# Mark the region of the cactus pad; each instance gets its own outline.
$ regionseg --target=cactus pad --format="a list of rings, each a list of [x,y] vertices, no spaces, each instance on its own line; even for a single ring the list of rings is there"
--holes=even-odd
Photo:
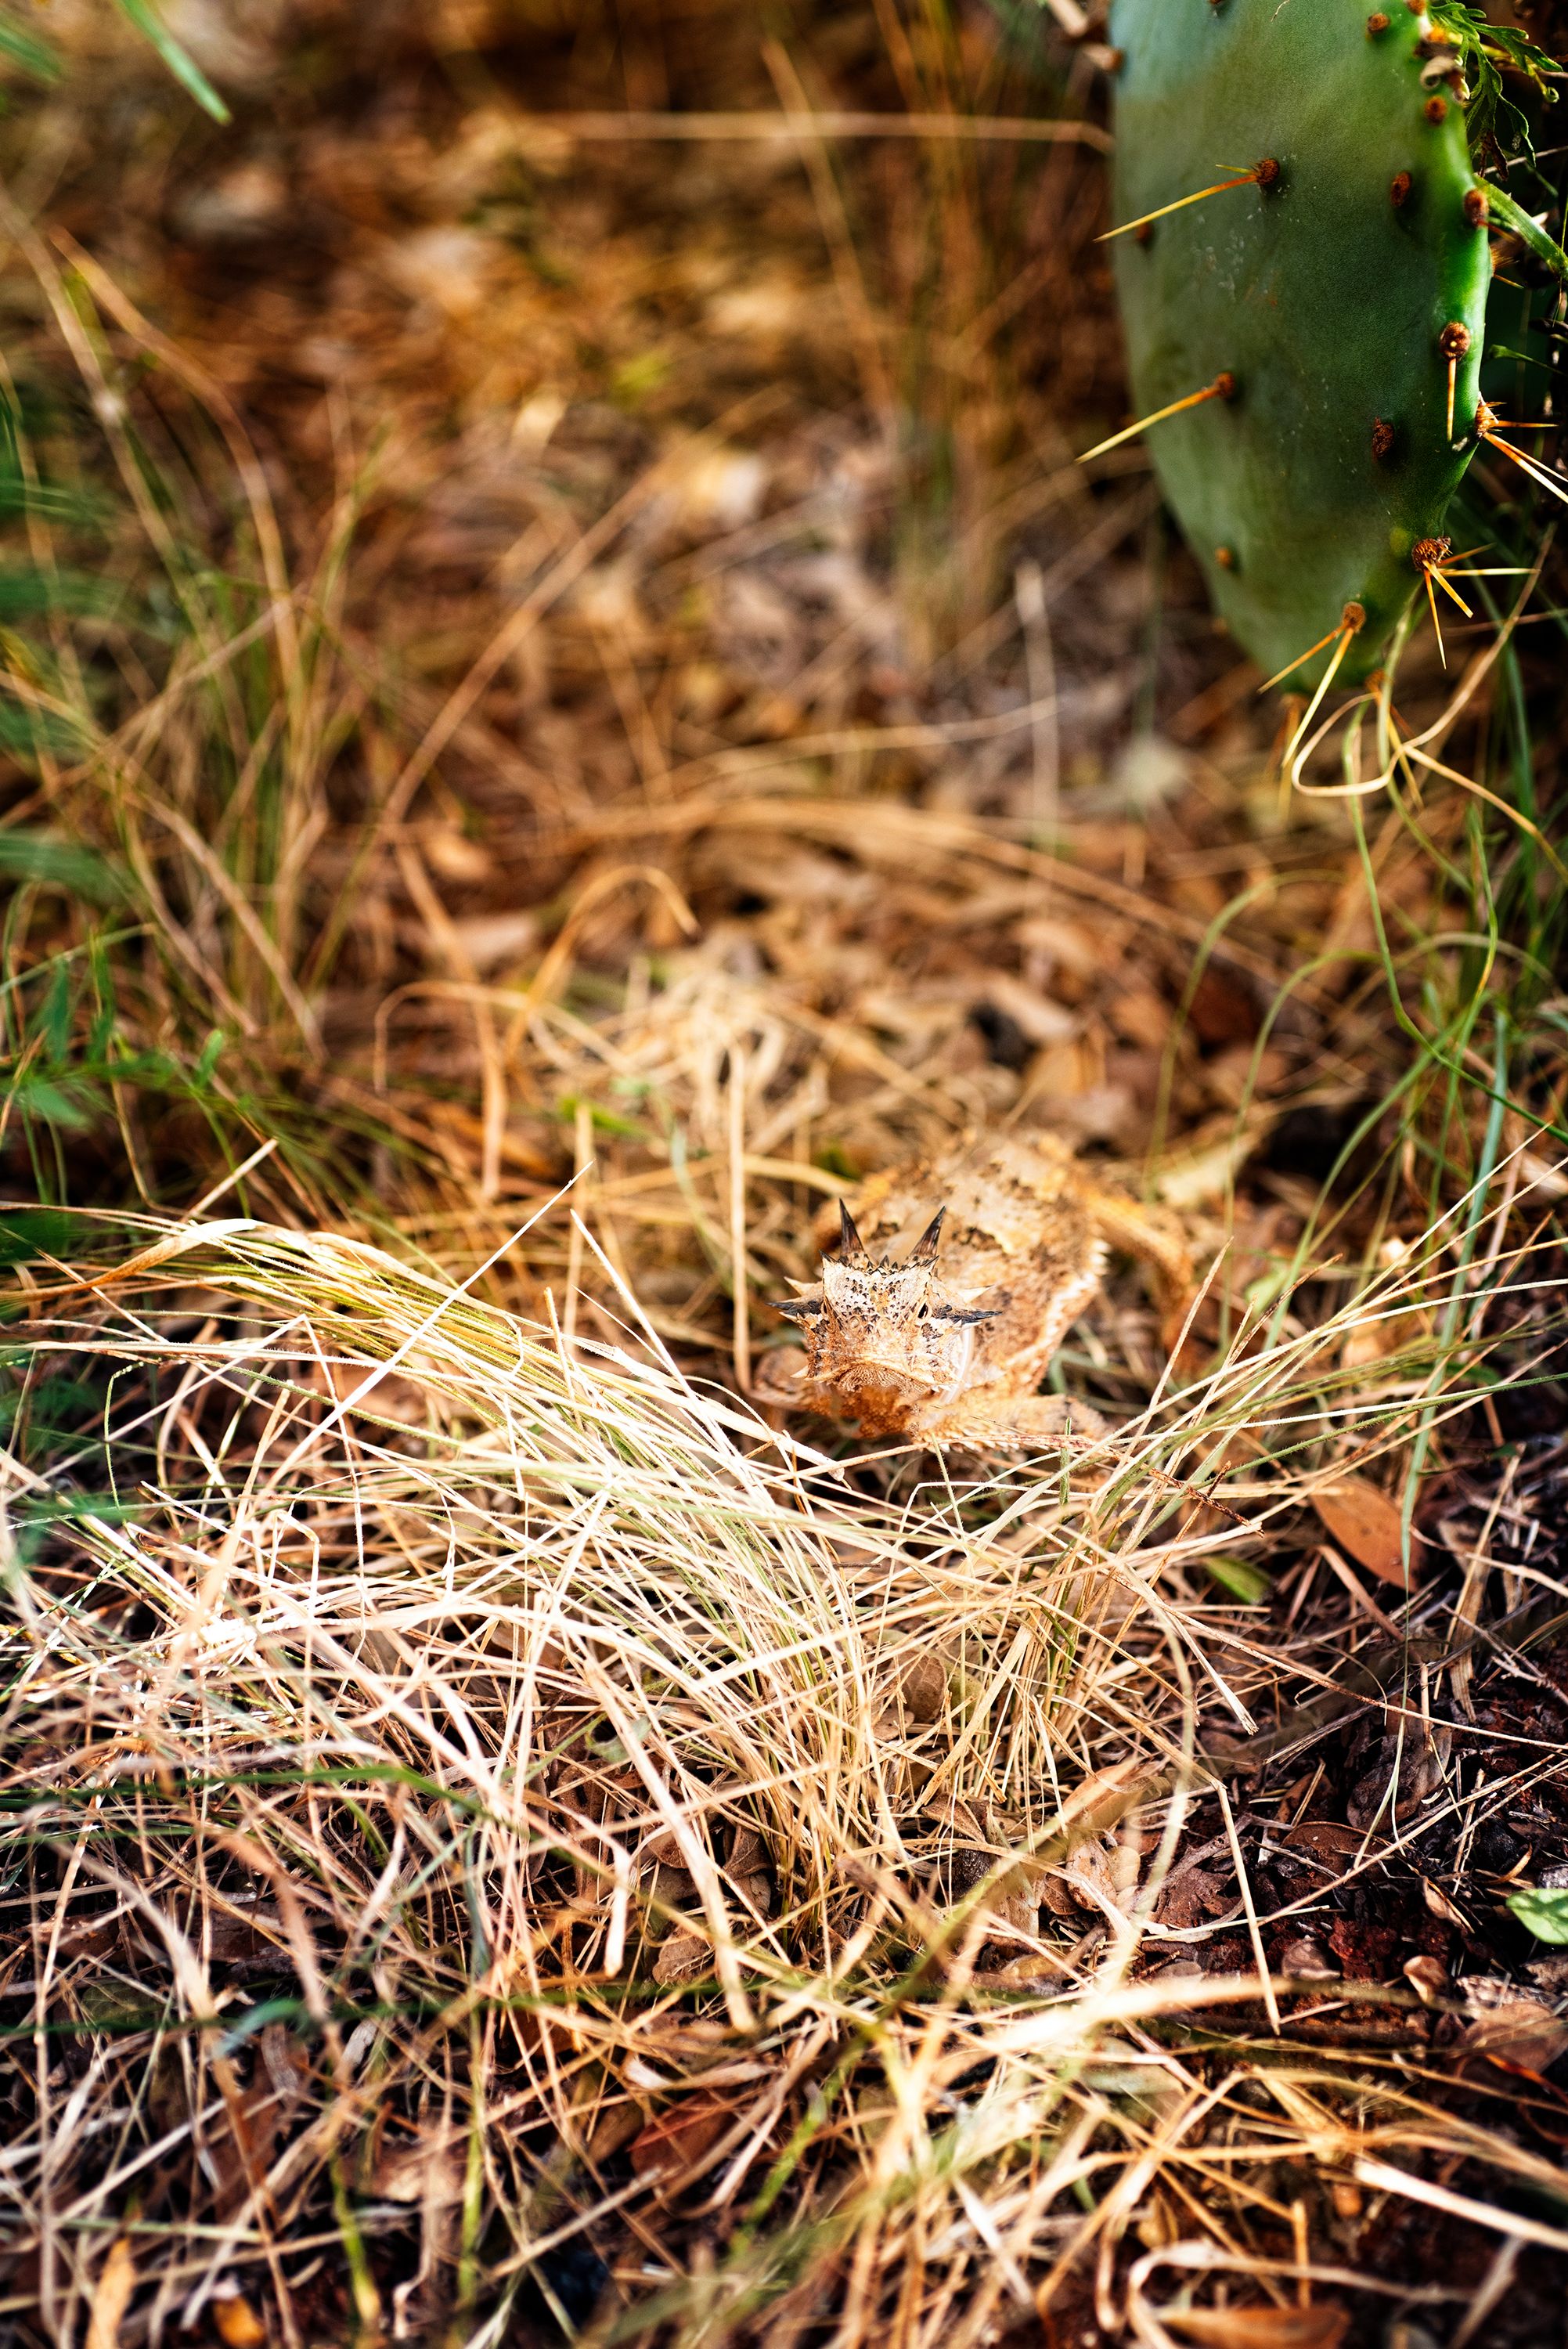
[[[1164,492],[1237,639],[1272,672],[1336,630],[1347,606],[1365,614],[1338,669],[1347,682],[1370,670],[1421,576],[1411,551],[1440,538],[1445,511],[1472,452],[1489,264],[1487,195],[1471,168],[1455,55],[1405,0],[1371,13],[1357,0],[1114,0],[1109,34],[1118,49],[1114,219],[1135,221],[1214,181],[1255,176],[1118,237],[1113,247],[1136,413],[1147,416],[1210,386],[1218,393],[1150,427],[1147,442]],[[1315,682],[1332,654],[1326,649],[1291,673],[1293,686]]]

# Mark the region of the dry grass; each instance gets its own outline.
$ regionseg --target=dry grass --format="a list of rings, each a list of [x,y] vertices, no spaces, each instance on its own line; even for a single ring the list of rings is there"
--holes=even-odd
[[[1099,121],[1089,67],[976,16],[809,11],[765,47],[741,11],[544,18],[443,9],[415,36],[312,8],[249,35],[237,131],[168,138],[164,90],[83,15],[76,82],[7,133],[28,575],[56,582],[9,633],[5,973],[7,1686],[0,1920],[5,2182],[17,2213],[0,2308],[18,2341],[359,2341],[1193,2342],[1281,2349],[1547,2342],[1565,2271],[1562,1969],[1505,1904],[1568,1857],[1563,1781],[1561,864],[1549,843],[1561,723],[1548,599],[1399,666],[1404,761],[1377,800],[1280,796],[1274,711],[1207,621],[1134,451],[1089,478],[1073,463],[1121,398],[1099,262],[1095,140],[727,139],[695,155],[539,129],[518,107],[1015,116]],[[1207,1278],[1178,1371],[1122,1276],[1057,1366],[1112,1423],[1101,1450],[973,1475],[764,1417],[746,1397],[783,1282],[812,1269],[811,1216],[864,1170],[996,1124],[1066,1131],[1184,1214]]]
[[[38,2034],[33,2126],[5,2166],[33,2253],[24,2302],[67,2338],[102,2285],[104,2252],[122,2226],[151,2322],[190,2322],[236,2278],[287,2340],[320,2339],[326,2318],[313,2242],[348,2261],[349,2307],[363,2332],[502,2340],[521,2295],[571,2298],[559,2257],[584,2240],[609,2253],[614,2302],[675,2339],[810,2331],[827,2309],[876,2332],[946,2306],[977,2341],[1098,2256],[1099,2323],[1158,2342],[1160,2249],[1280,2296],[1345,2280],[1309,2180],[1439,2148],[1516,2188],[1554,2193],[1557,2172],[1430,2101],[1426,2017],[1411,1992],[1363,1989],[1389,2025],[1369,2052],[1310,1931],[1325,1913],[1316,1876],[1269,1917],[1274,1988],[1241,1956],[1237,1922],[1263,1952],[1243,1851],[1354,1697],[1259,1735],[1285,1668],[1341,1681],[1320,1634],[1292,1657],[1202,1571],[1222,1518],[1234,1557],[1274,1557],[1305,1480],[1288,1467],[1289,1431],[1315,1458],[1398,1445],[1418,1380],[1343,1402],[1326,1455],[1309,1358],[1366,1325],[1366,1306],[1156,1409],[1121,1434],[1091,1493],[1021,1473],[878,1496],[636,1342],[562,1350],[553,1332],[520,1323],[349,1241],[242,1222],[142,1233],[129,1261],[77,1278],[36,1265],[28,1345],[41,1406],[62,1372],[106,1399],[47,1481],[25,1479],[14,1509],[36,1569],[15,1582],[14,1835],[26,1852],[31,1974],[5,1984]],[[1475,1826],[1500,1793],[1424,1778],[1416,1816],[1367,1823],[1353,1878],[1422,1835]],[[1233,1429],[1274,1429],[1288,1464],[1220,1473]],[[1455,1669],[1446,1603],[1416,1599],[1413,1652]],[[1401,1313],[1447,1288],[1442,1249],[1380,1303]],[[1504,2205],[1487,2220],[1505,2243],[1568,2240]],[[1282,2163],[1308,2194],[1304,2245],[1283,2237]],[[1389,2284],[1404,2304],[1463,2309],[1475,2287]],[[1434,1752],[1429,1703],[1402,1715],[1413,1751]],[[1125,2233],[1156,2253],[1117,2282]]]

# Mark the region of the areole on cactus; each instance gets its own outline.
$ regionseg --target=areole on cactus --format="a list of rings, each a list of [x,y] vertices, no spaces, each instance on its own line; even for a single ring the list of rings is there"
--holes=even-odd
[[[1136,414],[1152,419],[1147,444],[1166,498],[1204,571],[1213,600],[1241,644],[1280,682],[1310,688],[1333,662],[1342,683],[1367,676],[1422,578],[1419,549],[1440,540],[1446,510],[1476,447],[1489,260],[1489,193],[1472,166],[1463,107],[1462,59],[1444,29],[1410,0],[1369,12],[1360,0],[1114,0],[1109,28],[1118,59],[1113,247]]]

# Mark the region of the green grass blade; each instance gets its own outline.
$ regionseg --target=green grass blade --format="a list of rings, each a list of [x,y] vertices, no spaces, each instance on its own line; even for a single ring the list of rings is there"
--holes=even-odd
[[[1487,188],[1489,206],[1494,219],[1522,239],[1530,250],[1560,279],[1568,284],[1568,253],[1508,192],[1493,184]]]
[[[153,47],[170,73],[214,120],[226,124],[232,119],[231,111],[185,47],[170,32],[149,0],[116,0],[122,14]]]
[[[95,903],[106,904],[123,899],[128,893],[127,878],[91,847],[34,831],[0,832],[0,877],[11,882],[51,885]]]
[[[36,80],[47,84],[58,83],[62,70],[60,59],[54,47],[19,21],[10,9],[0,10],[0,57]]]

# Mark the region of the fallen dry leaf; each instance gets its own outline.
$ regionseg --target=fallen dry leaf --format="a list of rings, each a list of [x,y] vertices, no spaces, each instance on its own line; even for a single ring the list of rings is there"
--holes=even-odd
[[[1323,1861],[1354,1855],[1360,1849],[1362,1837],[1356,1828],[1330,1821],[1302,1821],[1288,1829],[1282,1840],[1289,1849],[1304,1851]]]
[[[1470,1930],[1470,1921],[1461,1910],[1437,1884],[1424,1877],[1420,1879],[1424,1903],[1429,1913],[1464,1931]]]
[[[1042,1896],[1045,1905],[1057,1916],[1066,1918],[1073,1916],[1078,1905],[1063,1877],[1056,1872],[1045,1878],[1042,1886]]]
[[[1402,1554],[1402,1529],[1399,1511],[1384,1493],[1363,1478],[1348,1476],[1316,1490],[1312,1496],[1316,1514],[1334,1540],[1370,1574],[1402,1588],[1408,1587]]]
[[[1190,1866],[1175,1871],[1162,1889],[1155,1913],[1159,1923],[1179,1930],[1195,1928],[1207,1918],[1220,1914],[1232,1904],[1233,1876]]]
[[[1161,2311],[1161,2323],[1179,2337],[1206,2345],[1206,2349],[1336,2349],[1349,2325],[1349,2313],[1342,2308],[1321,2304],[1305,2308],[1268,2306],[1217,2310]]]
[[[265,2324],[248,2302],[235,2288],[223,2292],[215,2292],[211,2303],[214,2323],[226,2349],[263,2349],[267,2339]]]
[[[1191,996],[1187,1015],[1202,1045],[1209,1048],[1239,1043],[1250,1043],[1259,1030],[1259,1011],[1255,993],[1238,979],[1211,966],[1204,972]]]
[[[1406,1961],[1402,1971],[1424,2005],[1432,2005],[1450,1988],[1448,1971],[1439,1959],[1429,1953],[1421,1953]]]
[[[1545,2071],[1568,2047],[1568,2024],[1543,2002],[1488,1977],[1465,1982],[1466,2003],[1474,2013],[1458,2044],[1461,2053],[1491,2055],[1535,2073]]]
[[[689,2096],[660,2115],[641,2130],[630,2146],[629,2158],[634,2172],[644,2178],[657,2176],[670,2181],[686,2177],[720,2137],[732,2115],[715,2096]]]
[[[759,1832],[750,1825],[738,1825],[732,1831],[730,1847],[724,1872],[732,1880],[742,1880],[768,1868],[769,1864],[768,1849]]]
[[[423,2203],[429,2208],[449,2207],[462,2200],[464,2165],[462,2146],[442,2128],[384,2143],[375,2165],[373,2190],[378,2199],[403,2204]]]
[[[934,1722],[941,1716],[947,1695],[947,1670],[943,1661],[935,1655],[927,1654],[916,1658],[903,1672],[899,1693],[904,1711],[912,1720],[921,1723]]]
[[[93,2297],[86,2339],[86,2349],[118,2349],[121,2323],[135,2291],[136,2274],[129,2238],[122,2236],[114,2240],[105,2260]]]
[[[673,1935],[661,1945],[654,1969],[654,1980],[663,1987],[699,1977],[711,1969],[712,1954],[709,1944],[698,1936],[677,1933]]]
[[[1366,1831],[1390,1816],[1398,1824],[1406,1823],[1441,1783],[1441,1772],[1433,1745],[1418,1728],[1414,1731],[1382,1738],[1375,1764],[1357,1778],[1347,1795],[1346,1809],[1351,1828]]]
[[[775,1885],[771,1870],[764,1868],[730,1879],[743,1902],[757,1917],[765,1918],[772,1914],[775,1904]]]
[[[1299,1934],[1284,1940],[1278,1951],[1276,1962],[1278,1971],[1287,1976],[1304,1980],[1331,1980],[1337,1977],[1339,1969],[1314,1935]]]

